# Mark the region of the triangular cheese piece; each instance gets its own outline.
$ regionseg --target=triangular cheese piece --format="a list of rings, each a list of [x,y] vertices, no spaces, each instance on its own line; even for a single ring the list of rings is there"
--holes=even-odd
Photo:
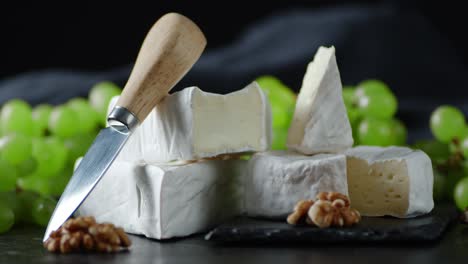
[[[335,57],[335,49],[333,46],[329,48],[320,47],[317,52],[313,61],[309,63],[297,101],[294,116],[288,132],[288,138],[287,143],[288,149],[294,150],[305,154],[328,153],[335,153],[345,150],[353,145],[352,131],[342,96],[342,85]]]

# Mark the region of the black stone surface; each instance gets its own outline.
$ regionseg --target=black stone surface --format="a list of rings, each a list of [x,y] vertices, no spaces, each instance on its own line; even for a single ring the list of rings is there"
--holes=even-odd
[[[101,264],[180,263],[203,264],[219,263],[226,264],[234,263],[238,264],[259,263],[286,263],[291,264],[318,263],[322,264],[341,263],[393,263],[429,264],[436,263],[467,263],[468,257],[468,224],[454,224],[448,226],[447,231],[440,239],[425,241],[401,240],[397,243],[393,240],[385,240],[378,243],[368,243],[344,241],[340,243],[310,243],[306,241],[293,241],[271,244],[267,244],[262,241],[255,243],[238,242],[232,243],[219,243],[204,240],[204,235],[198,235],[183,239],[178,239],[161,242],[144,238],[140,236],[130,236],[133,244],[130,251],[117,254],[80,254],[60,255],[52,254],[43,249],[41,239],[45,230],[37,227],[15,227],[12,231],[0,235],[0,264],[16,263],[20,264],[33,263],[68,263],[79,264],[84,263]],[[430,227],[444,229],[443,219],[453,219],[454,208],[445,206],[437,208],[431,216],[418,219],[419,225],[405,224],[408,232],[417,226],[421,228],[420,233],[431,232]],[[440,217],[438,226],[427,222],[419,222],[420,220]],[[387,226],[387,231],[397,227]],[[427,235],[431,238],[435,235]],[[381,219],[386,221],[391,219]]]
[[[247,242],[272,243],[296,242],[329,243],[352,242],[379,242],[424,241],[433,241],[439,239],[452,221],[457,218],[457,210],[451,205],[442,205],[436,207],[430,214],[416,218],[406,219],[399,219],[391,217],[363,217],[360,224],[349,228],[331,228],[321,229],[316,227],[304,226],[292,226],[283,221],[262,220],[245,217],[236,218],[231,221],[217,227],[206,235],[207,240],[226,243]]]
[[[283,263],[292,264],[317,263],[321,264],[342,263],[377,263],[381,264],[390,263],[430,264],[435,263],[467,263],[468,255],[468,225],[457,224],[450,227],[445,235],[439,240],[429,243],[419,243],[408,241],[384,243],[358,243],[324,244],[313,244],[305,243],[274,245],[238,243],[231,245],[213,243],[204,240],[202,236],[196,236],[184,239],[161,242],[137,236],[131,236],[133,244],[129,252],[108,255],[104,254],[82,254],[60,255],[49,253],[42,248],[41,241],[44,230],[37,227],[17,228],[5,234],[0,235],[0,264],[16,263],[21,264],[31,263],[38,264],[61,263],[80,264],[84,263],[101,264],[112,264],[179,263],[204,264],[218,263],[227,264],[237,264],[260,263],[264,264]]]

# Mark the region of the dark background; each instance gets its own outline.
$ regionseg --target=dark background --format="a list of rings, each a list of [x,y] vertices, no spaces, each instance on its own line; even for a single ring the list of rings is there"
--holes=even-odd
[[[468,44],[465,39],[467,23],[463,1],[382,1],[312,0],[308,1],[258,1],[255,5],[251,2],[231,1],[194,2],[188,1],[147,1],[143,2],[125,1],[121,4],[116,2],[105,4],[94,2],[77,1],[73,4],[67,1],[60,4],[38,5],[23,3],[3,6],[0,17],[0,31],[2,35],[0,54],[0,78],[10,76],[27,71],[49,68],[64,68],[89,71],[104,70],[129,63],[133,61],[146,32],[155,20],[166,12],[177,11],[193,19],[204,31],[209,41],[208,50],[220,48],[233,41],[254,22],[276,13],[291,9],[323,9],[347,4],[368,5],[379,5],[383,3],[393,3],[405,10],[413,10],[423,15],[428,21],[452,46],[466,64],[468,57],[467,50]]]
[[[415,138],[430,137],[428,122],[431,111],[440,104],[453,104],[468,114],[468,86],[467,73],[468,51],[466,11],[464,1],[409,1],[399,0],[375,1],[311,0],[307,1],[213,1],[157,1],[114,3],[64,2],[52,5],[19,3],[2,7],[0,18],[1,45],[0,54],[0,103],[19,96],[33,104],[44,102],[59,104],[74,96],[86,96],[92,84],[102,80],[111,80],[124,85],[145,34],[157,18],[170,11],[182,13],[196,22],[204,32],[208,40],[207,50],[193,69],[175,89],[194,84],[207,91],[223,93],[239,89],[260,75],[273,74],[298,92],[306,66],[320,45],[336,45],[337,59],[343,83],[353,85],[366,78],[379,78],[389,84],[399,100],[398,118],[404,121],[410,132],[410,141]]]

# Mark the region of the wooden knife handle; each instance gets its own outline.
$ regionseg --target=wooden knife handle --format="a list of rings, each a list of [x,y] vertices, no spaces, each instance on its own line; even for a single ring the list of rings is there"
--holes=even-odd
[[[200,29],[189,19],[179,14],[173,13],[169,13],[160,18],[153,26],[148,33],[141,47],[135,63],[134,67],[119,99],[116,106],[124,107],[135,115],[141,124],[149,113],[168,93],[173,87],[188,71],[198,59],[206,46],[206,39]]]

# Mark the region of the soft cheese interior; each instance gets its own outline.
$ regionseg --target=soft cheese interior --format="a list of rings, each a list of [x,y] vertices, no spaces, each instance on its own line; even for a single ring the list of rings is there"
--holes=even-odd
[[[360,211],[362,215],[369,216],[381,216],[388,215],[398,217],[411,217],[427,213],[432,210],[434,205],[432,193],[433,183],[433,174],[431,160],[424,152],[402,147],[390,147],[386,148],[376,147],[357,147],[346,151],[347,159],[347,173],[350,199],[353,206]]]
[[[297,100],[294,116],[289,129],[287,142],[288,148],[305,154],[328,153],[337,153],[345,150],[353,145],[353,141],[351,128],[342,96],[342,86],[339,72],[336,61],[334,47],[327,48],[320,47],[314,57],[314,59],[308,66]]]
[[[208,155],[214,155],[226,153],[248,151],[262,151],[267,150],[270,144],[270,136],[271,125],[269,119],[269,104],[265,96],[260,88],[255,82],[241,90],[227,95],[214,94],[204,92],[199,89],[194,89],[192,101],[192,111],[193,119],[192,123],[193,143],[193,153],[202,157]]]
[[[215,94],[204,92],[196,87],[190,87],[166,97],[150,114],[147,118],[131,137],[119,155],[118,160],[135,162],[162,163],[179,160],[180,161],[193,160],[225,154],[233,153],[263,151],[267,150],[271,143],[271,116],[269,102],[258,84],[254,82],[243,89],[226,95]],[[116,102],[117,97],[110,104],[111,109]]]
[[[212,160],[177,166],[167,166],[145,165],[119,161],[115,162],[78,210],[78,215],[94,215],[99,222],[111,222],[124,228],[126,232],[144,235],[151,238],[163,239],[186,236],[204,231],[229,218],[242,213],[243,190],[241,180],[241,169],[246,161],[240,160]]]
[[[319,154],[311,156],[307,156],[292,152],[284,151],[268,151],[270,152],[257,153],[248,161],[246,170],[245,191],[245,206],[247,215],[274,218],[283,218],[290,213],[295,204],[300,200],[305,199],[314,199],[319,192],[328,191],[332,191],[347,194],[348,190],[346,176],[346,159],[344,155],[340,154]]]

